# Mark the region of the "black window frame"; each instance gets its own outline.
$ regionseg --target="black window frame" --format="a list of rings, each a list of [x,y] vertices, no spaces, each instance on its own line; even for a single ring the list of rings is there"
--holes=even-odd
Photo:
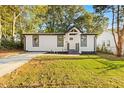
[[[34,35],[32,36],[32,45],[33,47],[39,47],[39,35]],[[33,39],[38,39],[38,41],[36,42],[36,40]],[[38,43],[36,44],[36,43]]]
[[[87,35],[81,35],[81,47],[87,47]],[[84,39],[85,39],[85,40],[84,41]]]
[[[57,35],[57,47],[64,47],[64,35]],[[62,39],[61,41],[60,39]],[[60,41],[59,40],[60,40]]]

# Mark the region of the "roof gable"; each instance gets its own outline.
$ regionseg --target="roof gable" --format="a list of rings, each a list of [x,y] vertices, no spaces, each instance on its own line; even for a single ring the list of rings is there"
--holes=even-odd
[[[70,27],[67,31],[66,33],[70,32],[74,30],[78,32],[83,33],[81,30],[74,26],[72,27]]]

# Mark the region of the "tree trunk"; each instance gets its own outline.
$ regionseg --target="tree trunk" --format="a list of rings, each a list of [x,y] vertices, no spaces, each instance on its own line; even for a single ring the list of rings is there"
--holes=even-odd
[[[17,16],[15,11],[14,13],[13,11],[13,18],[12,31],[12,40],[15,41],[15,35],[16,23],[17,18],[21,15],[22,11],[22,9],[18,14]]]
[[[0,16],[0,45],[1,47],[1,43],[2,33],[2,29],[1,18],[1,14]]]
[[[115,34],[114,31],[114,21],[115,15],[114,10],[115,12],[114,6],[112,6],[112,33],[114,40],[115,45],[116,47],[116,51],[118,51],[118,47]]]
[[[15,27],[16,19],[16,15],[14,11],[13,15],[13,19],[12,30],[12,40],[15,41]]]
[[[117,29],[118,41],[118,45],[117,52],[117,56],[120,57],[122,56],[122,38],[120,30],[120,26],[119,28],[120,24],[120,5],[118,5],[117,8]]]
[[[21,45],[22,47],[23,45],[23,34],[22,36],[23,32],[23,29],[21,17],[19,22],[20,26],[20,31],[21,29],[20,33]]]

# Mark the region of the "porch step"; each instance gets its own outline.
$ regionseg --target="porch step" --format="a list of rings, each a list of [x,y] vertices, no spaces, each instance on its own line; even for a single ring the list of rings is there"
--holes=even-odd
[[[75,50],[69,50],[68,53],[71,54],[79,54],[79,52]]]
[[[96,54],[96,51],[82,51],[81,54]]]

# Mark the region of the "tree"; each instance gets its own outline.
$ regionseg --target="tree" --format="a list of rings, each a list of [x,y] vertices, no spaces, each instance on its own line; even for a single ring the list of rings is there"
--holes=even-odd
[[[107,5],[103,5],[101,6],[97,5],[95,6],[94,7],[94,8],[98,14],[99,13],[101,15],[102,15],[107,12],[111,12],[112,14],[112,32],[114,39],[114,40],[116,47],[117,52],[117,56],[120,57],[122,56],[122,42],[123,44],[122,40],[123,34],[122,35],[122,30],[120,30],[120,28],[121,20],[122,20],[124,16],[123,13],[122,14],[124,8],[122,7],[124,6],[117,5],[119,6]],[[117,35],[117,40],[116,38],[114,30],[115,26],[117,29],[116,31]],[[116,25],[113,24],[117,23],[116,24]]]
[[[16,31],[15,32],[16,28],[16,24],[17,20],[21,14],[22,14],[23,10],[21,6],[17,6],[13,5],[15,6],[8,6],[8,10],[9,8],[12,13],[12,40],[15,41],[15,37]]]
[[[19,43],[21,41],[22,43],[22,33],[25,32],[29,32],[35,30],[33,31],[37,31],[36,29],[38,28],[38,24],[41,24],[42,22],[42,20],[40,14],[43,14],[45,10],[44,6],[15,6],[17,5],[12,6],[7,5],[5,6],[0,6],[0,43],[1,41],[0,46],[1,44],[1,42],[4,47],[6,47],[13,46],[14,48],[14,43]],[[5,42],[9,42],[7,43],[6,44],[10,44],[5,46]],[[25,16],[28,15],[30,16]]]
[[[0,8],[0,46],[1,48],[1,43],[2,31],[2,25],[1,18],[1,14],[2,10],[1,9],[1,5]]]
[[[87,32],[91,32],[92,33],[98,31],[98,32],[103,30],[101,29],[105,27],[103,26],[106,25],[107,19],[97,15],[88,12],[82,7],[84,6],[63,6],[65,5],[59,6],[50,6],[52,5],[44,6],[19,6],[13,5],[15,6],[9,5],[5,5],[7,6],[0,6],[0,40],[4,40],[2,44],[4,44],[5,41],[10,43],[10,45],[10,47],[12,43],[13,47],[15,43],[22,43],[23,38],[22,33],[25,32],[36,32],[40,31],[49,32],[63,32],[67,31],[68,28],[74,25],[80,28],[80,30],[84,31],[84,28],[87,29]],[[4,45],[5,47],[9,45]],[[103,19],[105,20],[102,20]]]
[[[95,14],[87,12],[85,14],[79,17],[75,20],[77,24],[78,23],[80,23],[76,26],[80,26],[78,27],[82,29],[85,28],[87,32],[88,33],[98,33],[98,34],[104,31],[104,29],[108,24],[108,18],[99,16]]]
[[[4,6],[0,6],[0,47],[1,45],[1,41],[2,43],[3,36],[5,36],[6,31],[3,30],[5,30],[5,26],[6,24],[6,29],[8,24],[10,24],[5,20],[8,18],[4,18],[8,15],[9,15],[7,11],[6,12],[6,7]]]
[[[81,6],[67,6],[61,5],[63,6],[48,6],[48,10],[45,17],[46,21],[45,22],[46,28],[45,32],[61,32],[66,31],[69,26],[73,24],[74,26],[75,24],[75,20],[76,18],[84,13],[84,8]]]
[[[88,34],[89,33],[99,33],[100,31],[102,32],[104,27],[107,25],[108,19],[106,17],[102,18],[102,17],[88,12],[82,7],[84,6],[48,6],[48,10],[47,10],[45,18],[47,20],[45,20],[43,25],[44,27],[44,23],[46,27],[45,32],[61,32],[66,31],[69,27],[74,25],[80,29],[82,31],[86,30]]]

